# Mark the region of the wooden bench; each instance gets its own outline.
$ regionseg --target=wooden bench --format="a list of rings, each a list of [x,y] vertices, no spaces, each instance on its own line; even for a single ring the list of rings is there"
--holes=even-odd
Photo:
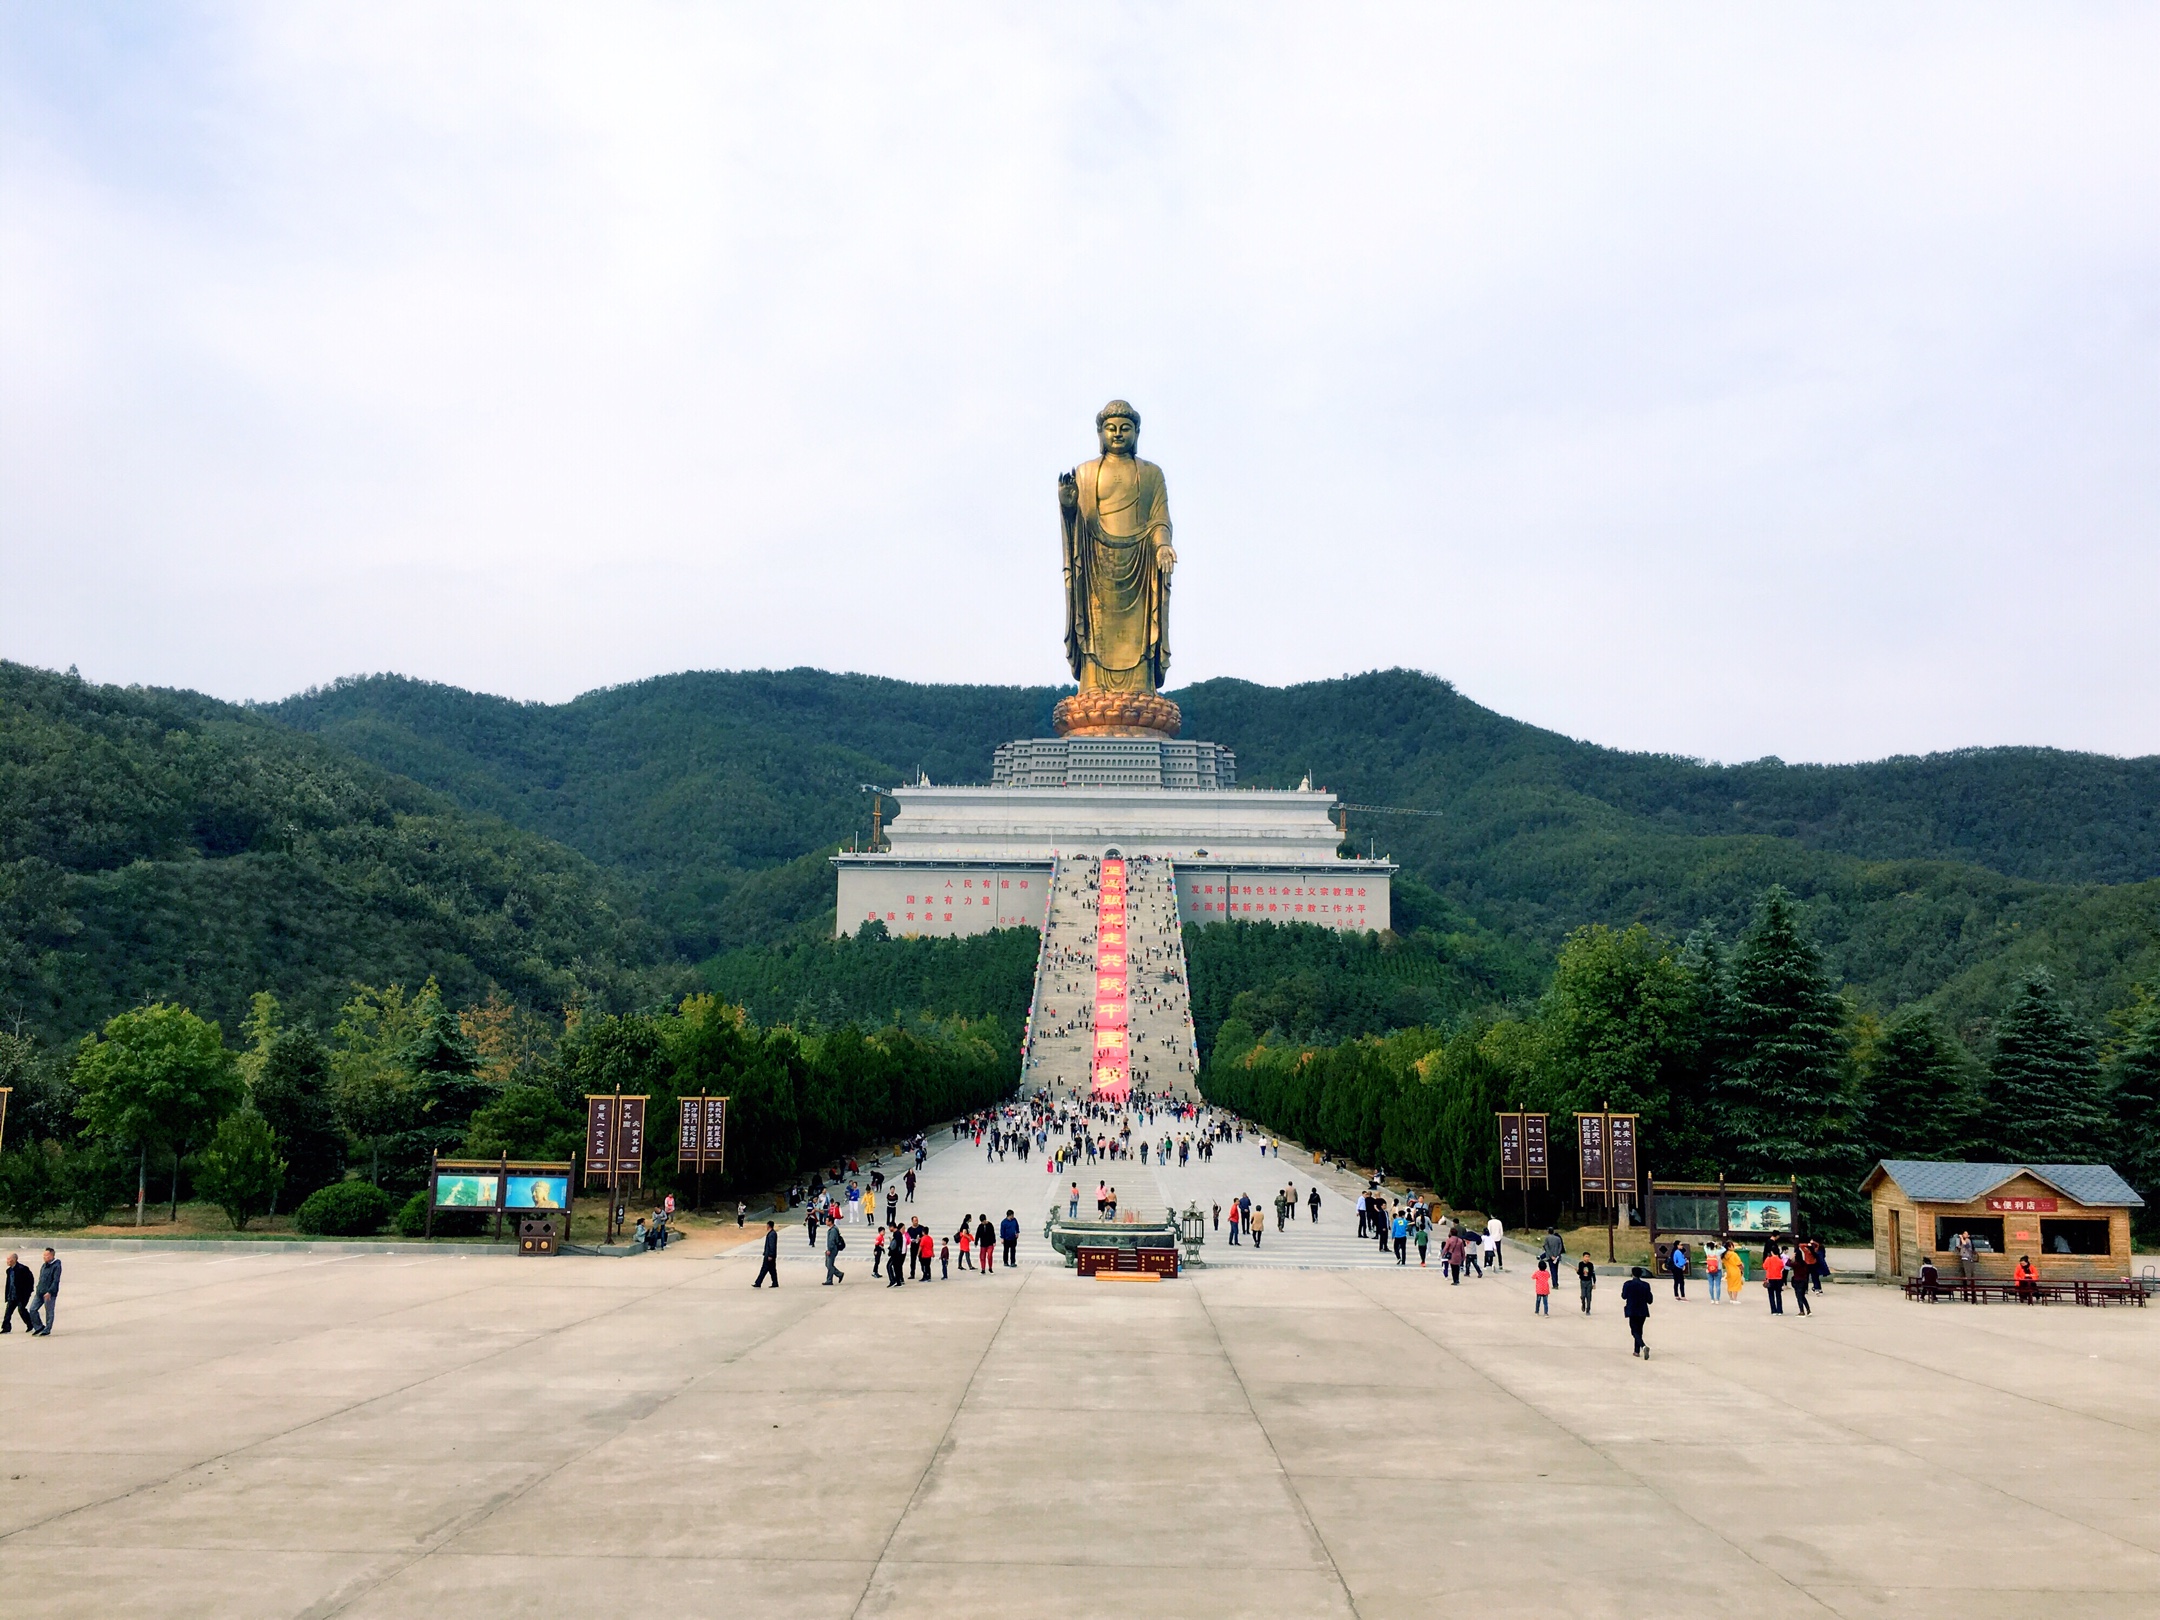
[[[2033,1299],[2039,1303],[2071,1302],[2082,1305],[2136,1304],[2141,1307],[2146,1303],[2147,1291],[2138,1280],[2126,1279],[2043,1279],[2031,1285]],[[1965,1279],[1945,1276],[1934,1285],[1932,1297],[1973,1303],[2022,1302],[2018,1284],[2012,1279]],[[1929,1299],[1930,1288],[1919,1276],[1905,1279],[1902,1290],[1908,1299]]]

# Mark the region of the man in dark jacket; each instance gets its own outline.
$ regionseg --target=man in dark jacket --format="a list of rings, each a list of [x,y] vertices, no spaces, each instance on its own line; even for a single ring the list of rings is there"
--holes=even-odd
[[[1541,1253],[1549,1269],[1556,1280],[1565,1255],[1565,1244],[1556,1227],[1549,1227],[1541,1245]]]
[[[1631,1277],[1620,1288],[1624,1315],[1628,1322],[1633,1339],[1633,1354],[1648,1359],[1651,1351],[1644,1341],[1644,1330],[1652,1300],[1652,1289],[1646,1278],[1644,1268],[1636,1266],[1631,1268]]]
[[[767,1230],[763,1242],[763,1263],[752,1288],[761,1287],[769,1276],[776,1289],[779,1280],[777,1274],[778,1238],[776,1224],[768,1219]]]
[[[1000,1236],[1002,1243],[1004,1263],[1009,1267],[1017,1266],[1017,1244],[1020,1234],[1020,1226],[1013,1210],[1008,1209],[1000,1226]]]
[[[4,1275],[4,1310],[0,1310],[0,1333],[11,1332],[14,1318],[20,1315],[27,1330],[36,1332],[36,1324],[30,1313],[35,1280],[29,1268],[21,1263],[16,1252],[7,1256]]]
[[[825,1246],[826,1274],[824,1285],[831,1286],[835,1281],[844,1280],[844,1273],[837,1264],[838,1256],[846,1245],[838,1221],[828,1224]]]
[[[47,1247],[36,1279],[31,1311],[31,1333],[48,1337],[52,1328],[62,1270],[62,1266],[53,1248]]]

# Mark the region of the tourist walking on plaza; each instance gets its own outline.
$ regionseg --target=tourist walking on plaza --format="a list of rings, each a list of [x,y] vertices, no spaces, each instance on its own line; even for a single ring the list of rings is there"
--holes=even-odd
[[[1429,1221],[1421,1220],[1418,1224],[1413,1238],[1420,1257],[1420,1268],[1426,1267],[1431,1233]]]
[[[1707,1240],[1704,1246],[1703,1257],[1708,1295],[1710,1302],[1719,1302],[1722,1297],[1723,1275],[1723,1249],[1713,1240]]]
[[[1397,1266],[1406,1265],[1409,1230],[1408,1220],[1399,1212],[1392,1218],[1390,1229],[1390,1237],[1393,1245]]]
[[[1466,1246],[1460,1231],[1451,1231],[1443,1245],[1444,1262],[1448,1272],[1451,1286],[1459,1286]]]
[[[1487,1265],[1494,1269],[1504,1269],[1503,1246],[1504,1229],[1501,1219],[1495,1215],[1489,1218],[1485,1229],[1484,1248]]]
[[[1726,1247],[1723,1258],[1727,1301],[1738,1302],[1744,1287],[1744,1260],[1739,1243],[1732,1243]]]
[[[1549,1307],[1552,1282],[1550,1270],[1541,1260],[1536,1269],[1533,1284],[1535,1298],[1534,1314],[1550,1315]]]
[[[1565,1244],[1556,1227],[1549,1227],[1541,1245],[1541,1251],[1556,1278],[1565,1255]]]
[[[1788,1268],[1788,1280],[1792,1286],[1793,1298],[1799,1314],[1812,1315],[1809,1297],[1814,1278],[1807,1245],[1803,1243],[1796,1247],[1796,1252]]]
[[[987,1276],[994,1271],[996,1257],[995,1248],[996,1232],[986,1212],[979,1221],[976,1231],[976,1241],[979,1260],[979,1275]]]
[[[1783,1314],[1783,1299],[1785,1268],[1785,1260],[1778,1246],[1774,1242],[1767,1246],[1762,1264],[1765,1287],[1769,1303],[1770,1314]]]
[[[1315,1184],[1309,1192],[1308,1203],[1310,1218],[1314,1223],[1318,1222],[1321,1203],[1321,1196],[1318,1188]]]
[[[887,1240],[885,1276],[888,1288],[904,1286],[906,1278],[908,1241],[907,1234],[895,1224],[887,1227],[885,1235]]]
[[[839,1254],[846,1247],[840,1224],[836,1221],[828,1226],[825,1247],[826,1276],[823,1284],[829,1286],[838,1281],[844,1280],[844,1274],[839,1268],[837,1262]]]
[[[1672,1247],[1668,1262],[1671,1274],[1673,1297],[1677,1300],[1685,1298],[1687,1273],[1690,1259],[1685,1241],[1678,1241]]]
[[[28,1267],[21,1263],[18,1254],[11,1252],[6,1258],[4,1276],[4,1309],[0,1309],[0,1333],[11,1332],[15,1317],[20,1316],[26,1329],[34,1334],[37,1324],[31,1313],[36,1278]]]
[[[1623,1313],[1628,1322],[1633,1340],[1633,1354],[1647,1359],[1651,1352],[1644,1339],[1644,1332],[1652,1301],[1652,1291],[1641,1266],[1631,1267],[1630,1279],[1622,1285]]]
[[[763,1240],[763,1260],[753,1288],[761,1287],[768,1277],[777,1289],[779,1279],[777,1275],[778,1236],[775,1222],[768,1220],[766,1233]]]
[[[31,1332],[39,1336],[49,1336],[52,1330],[62,1270],[62,1265],[53,1248],[46,1247],[35,1283],[31,1314],[32,1318]]]
[[[1020,1233],[1020,1226],[1013,1210],[1008,1208],[1000,1226],[1000,1237],[1002,1242],[1004,1263],[1009,1267],[1017,1266],[1017,1244]]]
[[[1591,1314],[1593,1295],[1598,1282],[1596,1268],[1589,1253],[1585,1250],[1576,1268],[1580,1295],[1580,1307],[1583,1314]]]

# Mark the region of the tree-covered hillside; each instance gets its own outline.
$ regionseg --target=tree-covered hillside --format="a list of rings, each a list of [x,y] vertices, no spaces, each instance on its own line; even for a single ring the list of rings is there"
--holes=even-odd
[[[536,1005],[632,999],[662,952],[661,936],[627,909],[615,883],[582,855],[491,816],[477,815],[341,750],[243,709],[190,694],[109,687],[0,662],[0,1015],[67,1042],[121,1009],[160,999],[186,1003],[234,1031],[256,990],[272,986],[291,1008],[325,1023],[358,981],[418,983],[434,976],[452,997],[478,1002],[492,985]]]
[[[1984,1020],[2018,972],[2046,963],[2089,1015],[2125,1003],[2135,982],[2160,979],[2160,758],[2124,760],[2038,749],[1979,750],[1853,766],[1719,765],[1602,749],[1497,715],[1426,675],[1395,670],[1278,690],[1226,679],[1183,689],[1187,733],[1233,746],[1246,785],[1287,785],[1306,773],[1353,801],[1439,810],[1439,817],[1352,817],[1353,842],[1375,839],[1455,910],[1546,963],[1575,926],[1642,922],[1681,934],[1707,923],[1735,935],[1766,887],[1780,882],[1800,900],[1835,976],[1884,1008],[1930,996],[1963,1028]],[[563,705],[525,705],[393,677],[345,681],[268,711],[458,799],[570,844],[633,882],[681,952],[701,956],[829,927],[833,880],[824,853],[868,825],[862,782],[985,780],[997,742],[1045,732],[1056,688],[937,687],[804,671],[675,675],[590,694]]]
[[[1013,737],[1048,733],[1053,688],[923,687],[871,677],[795,671],[672,675],[586,694],[564,705],[525,704],[393,676],[349,680],[272,705],[266,712],[482,810],[571,845],[631,882],[683,952],[694,957],[831,925],[834,879],[825,856],[869,823],[863,783],[988,780],[992,748]]]

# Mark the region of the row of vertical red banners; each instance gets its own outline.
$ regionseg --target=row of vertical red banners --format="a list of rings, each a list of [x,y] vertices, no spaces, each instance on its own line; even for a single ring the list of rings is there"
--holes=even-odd
[[[1131,1076],[1128,1042],[1127,967],[1127,902],[1125,861],[1108,857],[1101,862],[1094,999],[1091,1089],[1096,1096],[1121,1105],[1130,1092]]]

